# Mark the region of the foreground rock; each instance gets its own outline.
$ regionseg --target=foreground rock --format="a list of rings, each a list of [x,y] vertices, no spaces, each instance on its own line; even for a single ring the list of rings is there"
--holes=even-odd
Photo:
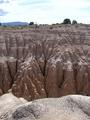
[[[26,103],[28,102],[22,98],[17,98],[10,93],[8,94],[6,94],[0,97],[0,120],[9,120],[8,117],[11,113],[12,115],[12,113],[15,109],[21,105],[25,104]]]
[[[28,29],[4,29],[0,29],[0,95],[2,95],[6,93],[11,89],[14,95],[18,97],[22,97],[30,101],[31,100],[42,98],[51,97],[58,97],[70,94],[75,94],[90,95],[90,25],[74,25],[76,26],[71,25],[67,25],[67,26],[62,25],[60,26],[54,26],[53,29],[46,28]]]
[[[83,96],[77,95],[71,95],[59,98],[48,98],[36,100],[31,102],[25,103],[27,101],[21,100],[11,95],[7,95],[9,94],[2,96],[0,99],[0,120],[38,120],[36,119],[41,120],[90,120],[90,97]]]

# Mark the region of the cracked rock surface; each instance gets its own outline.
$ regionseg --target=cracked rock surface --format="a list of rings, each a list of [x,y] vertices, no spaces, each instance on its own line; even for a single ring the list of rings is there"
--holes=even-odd
[[[35,100],[31,102],[28,102],[23,99],[19,98],[17,98],[14,96],[10,94],[7,94],[0,97],[0,109],[2,105],[5,107],[1,109],[0,110],[0,120],[90,120],[90,97],[78,95],[70,95],[59,98],[47,98]]]

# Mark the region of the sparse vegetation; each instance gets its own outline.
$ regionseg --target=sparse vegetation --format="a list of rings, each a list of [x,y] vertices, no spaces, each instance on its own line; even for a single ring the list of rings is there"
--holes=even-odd
[[[34,22],[30,22],[29,25],[34,25]]]
[[[77,24],[77,22],[78,21],[74,20],[72,22],[73,26],[75,24]]]
[[[65,20],[64,18],[63,24],[71,24],[71,20],[67,18]]]

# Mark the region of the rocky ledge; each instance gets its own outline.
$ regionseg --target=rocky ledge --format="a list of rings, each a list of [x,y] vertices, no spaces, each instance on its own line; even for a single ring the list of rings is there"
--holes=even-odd
[[[90,97],[78,95],[69,95],[64,97],[58,98],[47,98],[35,100],[31,102],[27,102],[27,101],[21,98],[17,98],[10,93],[11,94],[2,95],[4,96],[0,97],[0,120],[38,120],[36,119],[41,120],[90,120]]]

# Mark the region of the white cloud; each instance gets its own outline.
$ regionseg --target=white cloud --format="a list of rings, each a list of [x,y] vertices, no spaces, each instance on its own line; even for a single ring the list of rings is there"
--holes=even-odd
[[[26,0],[9,0],[9,3],[5,3],[0,5],[0,9],[2,9],[10,13],[5,16],[1,17],[1,20],[5,22],[8,21],[28,21],[26,22],[34,21],[40,23],[49,23],[62,22],[64,18],[68,18],[75,19],[80,22],[82,22],[89,23],[90,17],[90,1],[88,0],[42,0],[44,1],[38,0],[32,0],[34,1]]]
[[[59,7],[64,8],[62,7],[66,8],[64,7],[73,8],[79,8],[88,7],[89,6],[90,8],[90,1],[84,0],[51,0],[53,1],[53,5]]]

